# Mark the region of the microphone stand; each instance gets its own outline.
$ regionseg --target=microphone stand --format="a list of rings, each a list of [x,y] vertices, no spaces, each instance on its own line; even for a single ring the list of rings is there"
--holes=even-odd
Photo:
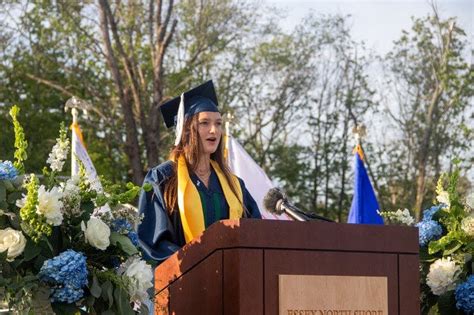
[[[335,221],[325,217],[312,213],[308,213],[301,210],[296,207],[290,203],[289,204],[288,200],[284,200],[286,201],[286,208],[290,208],[293,212],[295,212],[297,216],[298,214],[306,218],[302,219],[304,220],[298,219],[295,220],[302,221],[320,220],[322,221],[331,222],[335,223]]]

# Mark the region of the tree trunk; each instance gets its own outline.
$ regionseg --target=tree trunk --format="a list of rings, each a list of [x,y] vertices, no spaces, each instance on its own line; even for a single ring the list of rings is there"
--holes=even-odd
[[[132,104],[129,88],[125,88],[122,76],[120,72],[118,63],[112,47],[109,30],[109,26],[113,18],[109,4],[106,0],[99,0],[100,8],[100,26],[104,43],[107,63],[110,69],[111,73],[118,95],[124,118],[126,134],[125,147],[125,151],[127,155],[132,173],[132,179],[135,184],[141,184],[144,178],[143,167],[141,162],[137,128],[133,113]]]

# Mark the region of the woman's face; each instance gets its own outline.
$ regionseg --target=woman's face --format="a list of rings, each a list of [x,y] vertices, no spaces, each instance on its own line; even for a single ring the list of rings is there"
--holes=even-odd
[[[222,118],[220,112],[199,112],[198,115],[198,132],[201,145],[204,153],[207,154],[211,154],[215,152],[219,144],[221,138],[222,132]]]

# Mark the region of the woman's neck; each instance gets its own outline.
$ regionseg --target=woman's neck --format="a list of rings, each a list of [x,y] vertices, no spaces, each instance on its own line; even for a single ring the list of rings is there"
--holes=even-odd
[[[210,162],[210,154],[206,154],[206,155],[201,156],[196,167],[196,171],[199,173],[205,173],[209,171],[211,167]]]

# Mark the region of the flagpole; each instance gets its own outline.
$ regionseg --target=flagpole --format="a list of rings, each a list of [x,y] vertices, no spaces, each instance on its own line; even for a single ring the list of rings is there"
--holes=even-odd
[[[234,117],[232,114],[228,113],[226,114],[225,125],[225,134],[224,153],[224,157],[228,164],[229,164],[228,158],[229,153],[230,135],[230,124]]]
[[[72,132],[71,151],[71,177],[77,175],[79,171],[78,168],[76,156],[78,140],[75,132]],[[75,107],[71,109],[71,113],[73,118],[72,122],[73,126],[77,124],[78,118],[78,111]]]
[[[66,101],[65,105],[65,109],[66,113],[71,108],[72,119],[72,123],[71,128],[72,132],[71,143],[71,176],[76,176],[79,172],[79,167],[77,161],[77,154],[79,141],[82,141],[82,139],[78,139],[78,135],[72,129],[78,125],[79,109],[87,116],[87,111],[92,109],[92,105],[86,101],[85,101],[74,96]]]
[[[353,151],[353,153],[357,152],[362,160],[364,160],[364,153],[361,145],[361,141],[366,135],[366,129],[365,125],[361,124],[353,127],[352,132],[356,141],[356,145]]]

